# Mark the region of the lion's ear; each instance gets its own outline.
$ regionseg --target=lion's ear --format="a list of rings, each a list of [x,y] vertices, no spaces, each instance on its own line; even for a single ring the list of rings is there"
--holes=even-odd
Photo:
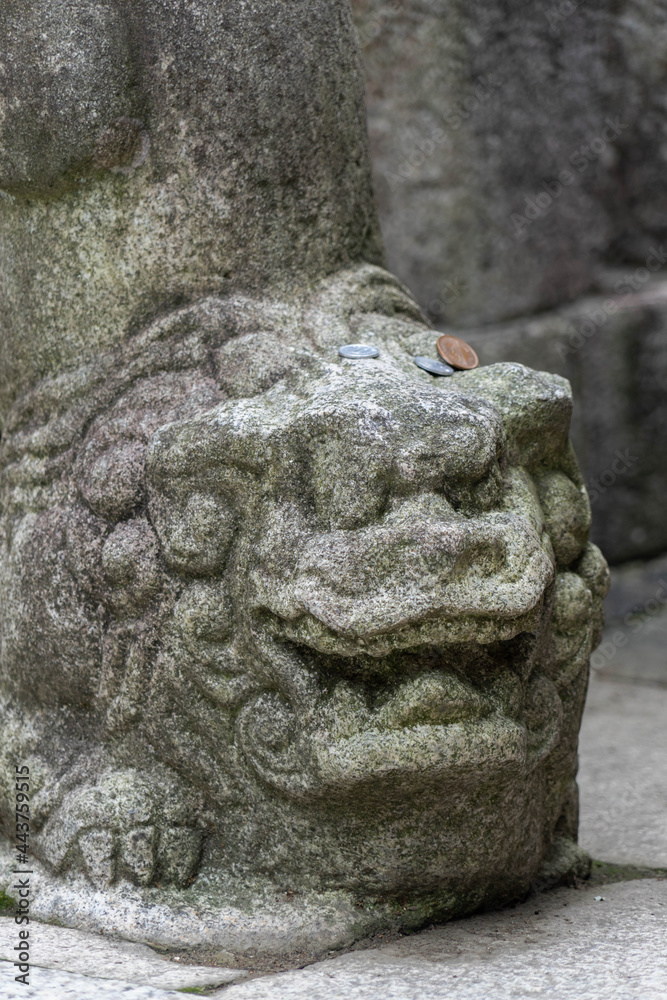
[[[257,436],[236,411],[239,404],[225,403],[199,416],[169,424],[156,433],[149,448],[147,468],[149,514],[159,538],[167,564],[174,571],[195,576],[206,576],[220,573],[224,568],[230,547],[244,513],[251,506],[265,461]]]
[[[207,576],[219,573],[224,569],[227,555],[235,533],[238,521],[237,503],[232,495],[197,491],[184,492],[178,497],[153,492],[149,504],[152,521],[158,534],[166,563],[174,571],[193,576]]]

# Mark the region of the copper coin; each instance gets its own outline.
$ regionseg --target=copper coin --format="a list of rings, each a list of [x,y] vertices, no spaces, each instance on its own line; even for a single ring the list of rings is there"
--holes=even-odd
[[[443,360],[448,364],[458,369],[468,370],[476,368],[479,364],[479,359],[475,351],[464,341],[459,338],[449,335],[443,335],[437,339],[437,350]]]

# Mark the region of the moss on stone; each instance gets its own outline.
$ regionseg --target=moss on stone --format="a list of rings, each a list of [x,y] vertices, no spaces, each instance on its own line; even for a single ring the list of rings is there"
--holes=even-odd
[[[593,887],[612,883],[644,879],[664,879],[667,875],[667,869],[663,868],[656,869],[647,867],[627,864],[617,864],[600,861],[593,861],[590,877],[586,883]]]

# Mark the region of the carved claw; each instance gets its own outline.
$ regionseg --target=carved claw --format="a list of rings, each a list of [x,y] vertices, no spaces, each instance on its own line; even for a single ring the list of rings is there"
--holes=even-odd
[[[40,857],[58,871],[80,869],[98,889],[124,879],[141,886],[170,883],[182,886],[189,884],[196,875],[202,848],[203,832],[197,824],[196,805],[192,796],[173,779],[165,783],[164,775],[151,775],[129,770],[107,773],[97,785],[80,787],[67,795],[59,808],[48,821],[36,846]]]

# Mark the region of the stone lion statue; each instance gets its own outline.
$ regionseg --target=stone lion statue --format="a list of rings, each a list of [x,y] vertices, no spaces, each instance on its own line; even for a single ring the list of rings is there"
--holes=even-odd
[[[564,379],[504,363],[437,379],[414,366],[414,355],[434,353],[435,337],[407,291],[385,271],[370,190],[358,57],[344,0],[217,4],[210,0],[73,0],[8,0],[0,14],[0,239],[2,319],[0,570],[4,871],[11,872],[15,820],[14,765],[30,767],[31,849],[39,871],[33,915],[159,944],[268,954],[339,947],[382,926],[411,927],[517,897],[539,879],[586,872],[586,857],[577,847],[576,747],[591,652],[599,638],[607,565],[587,537],[591,512],[568,439],[572,395]],[[357,340],[377,347],[377,358],[346,360],[337,347]]]

